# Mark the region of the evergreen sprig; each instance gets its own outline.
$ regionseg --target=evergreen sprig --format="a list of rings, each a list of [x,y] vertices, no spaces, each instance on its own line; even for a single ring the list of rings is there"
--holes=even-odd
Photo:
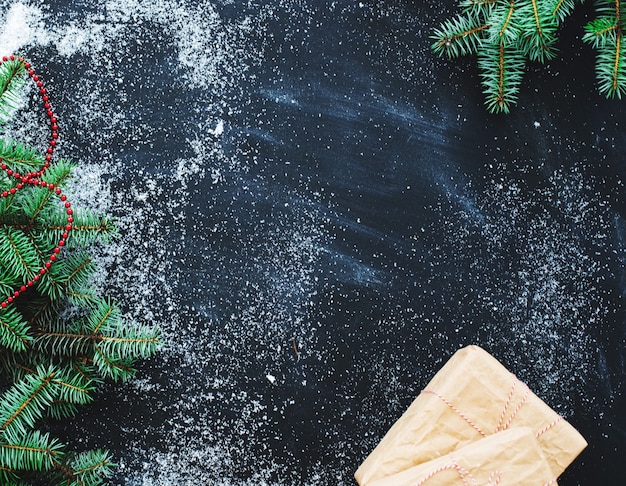
[[[626,0],[615,0],[614,2],[602,1],[596,2],[596,10],[598,17],[586,25],[583,40],[594,47],[598,52],[596,64],[596,73],[600,92],[609,97],[621,98],[622,94],[626,92],[626,46],[624,46],[623,32],[626,25]]]
[[[80,407],[92,401],[96,387],[106,379],[127,380],[135,374],[135,361],[153,356],[159,345],[159,329],[127,321],[115,300],[98,296],[91,280],[95,265],[86,248],[95,244],[105,243],[118,236],[110,217],[97,215],[88,210],[72,208],[71,232],[68,233],[68,208],[59,199],[60,189],[66,186],[76,165],[72,160],[59,160],[41,172],[40,180],[27,182],[15,174],[36,174],[47,158],[36,149],[20,142],[0,139],[0,268],[0,300],[6,296],[0,307],[0,485],[23,485],[30,484],[98,486],[111,476],[114,465],[108,452],[99,450],[75,453],[66,451],[66,445],[39,429],[47,420],[70,420],[80,411]],[[17,60],[0,62],[0,123],[6,123],[19,105],[25,77],[24,63]]]
[[[435,53],[453,58],[469,54],[473,54],[477,52],[482,33],[488,29],[490,25],[485,23],[482,17],[470,14],[466,16],[460,15],[453,19],[445,21],[439,29],[435,30],[434,36],[437,40],[432,47]]]
[[[557,52],[557,32],[559,27],[584,0],[461,0],[459,4],[463,12],[450,20],[445,20],[433,33],[432,49],[437,55],[452,58],[469,54],[478,54],[478,62],[486,107],[491,112],[509,112],[511,105],[516,104],[527,60],[542,63],[555,59]],[[596,75],[599,91],[609,97],[620,97],[626,90],[626,51],[622,37],[626,20],[626,0],[596,0],[596,9],[598,17],[586,25],[583,40],[597,49]]]
[[[0,64],[0,126],[4,125],[11,119],[15,111],[19,106],[22,100],[22,88],[25,83],[25,78],[23,75],[25,69],[23,64],[17,60],[9,60]]]

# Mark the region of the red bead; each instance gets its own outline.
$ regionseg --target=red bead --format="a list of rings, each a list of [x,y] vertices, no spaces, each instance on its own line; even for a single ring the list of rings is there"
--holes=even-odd
[[[45,88],[40,88],[40,90],[39,90],[41,94],[45,94],[47,92]]]
[[[52,190],[53,189],[55,188],[54,184],[50,183],[48,185],[48,189]]]
[[[38,87],[42,88],[43,86],[43,82],[39,81],[38,80],[37,85]],[[33,79],[34,79],[38,76],[34,76]]]
[[[67,212],[68,215],[72,215],[73,214],[73,210],[72,209],[68,209]]]
[[[40,275],[44,275],[46,273],[46,269],[45,268],[41,268],[39,271],[39,272]]]
[[[48,155],[49,154],[52,154],[53,152],[53,150],[50,146],[47,150]]]
[[[71,217],[71,216],[67,218],[68,223],[73,223],[74,220],[73,217]]]
[[[64,240],[60,240],[58,244],[59,247],[63,247],[65,245],[65,241]]]
[[[56,254],[59,254],[61,250],[59,247],[55,247],[57,248],[54,248],[53,252]]]
[[[32,66],[31,65],[29,62],[25,62],[27,63],[24,63],[24,66],[27,70],[28,69]]]
[[[46,269],[49,269],[51,267],[52,263],[50,262],[46,262],[45,265]]]
[[[22,189],[23,185],[22,183],[18,183],[17,186],[18,189]]]
[[[2,308],[6,308],[8,304],[7,303],[5,300],[4,302],[1,303],[3,304],[0,304]]]
[[[65,227],[66,231],[68,231],[72,230],[72,226],[71,224],[67,224]]]
[[[15,194],[16,190],[15,188],[11,188],[9,192],[11,193],[9,194]]]
[[[33,278],[33,282],[34,281],[36,282],[40,280],[40,276],[39,275],[35,275]]]
[[[51,140],[49,144],[52,146],[55,146],[56,145],[56,141],[55,140]]]
[[[15,56],[13,55],[11,55],[10,58],[11,60],[15,60]]]
[[[49,110],[51,106],[48,102],[45,102],[44,105],[44,109]]]
[[[58,138],[58,133],[54,132],[53,131],[52,136],[55,140],[56,139]]]
[[[8,171],[7,169],[7,173],[9,176],[13,174],[13,171],[9,169]]]
[[[7,300],[10,304],[13,300],[13,297],[8,297]]]
[[[6,191],[3,191],[2,193],[2,197],[6,197],[10,194]]]
[[[57,258],[56,254],[52,254],[50,257],[50,261],[55,261]]]
[[[5,56],[4,55],[2,59],[3,61],[4,62],[5,62],[9,59]]]
[[[18,297],[20,294],[20,292],[16,290],[17,291],[14,291],[13,295],[15,296],[13,297]]]
[[[22,293],[23,292],[27,290],[27,287],[24,285],[22,285],[20,289]]]
[[[69,235],[68,232],[64,232],[62,235],[63,238],[66,239],[67,239]]]
[[[49,99],[49,98],[47,95],[42,97],[43,101],[48,101]]]
[[[66,208],[70,208],[71,206],[70,202],[66,202],[65,205]]]
[[[60,188],[56,188],[55,191],[55,193],[58,194],[56,195],[61,194],[61,190]],[[62,201],[63,199],[63,197],[65,196],[61,196]]]

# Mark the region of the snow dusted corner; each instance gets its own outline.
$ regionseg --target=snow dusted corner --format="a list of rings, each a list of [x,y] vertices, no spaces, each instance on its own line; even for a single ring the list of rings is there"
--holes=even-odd
[[[279,0],[154,0],[0,1],[0,56],[20,52],[45,76],[59,117],[60,155],[80,161],[70,191],[74,206],[114,215],[121,238],[94,251],[100,264],[97,284],[120,300],[125,312],[136,321],[160,324],[166,346],[158,357],[142,365],[135,382],[109,387],[85,413],[92,418],[67,435],[112,451],[119,466],[113,485],[201,485],[352,485],[355,469],[444,361],[460,346],[478,343],[495,355],[550,405],[576,425],[593,446],[559,483],[568,486],[611,472],[600,459],[624,453],[624,423],[612,426],[623,399],[623,347],[624,224],[623,151],[624,106],[588,96],[584,79],[556,104],[551,77],[535,82],[547,100],[521,93],[519,110],[506,118],[488,117],[483,110],[480,90],[429,53],[429,32],[456,3],[414,2]],[[10,128],[21,139],[38,143],[36,122]]]

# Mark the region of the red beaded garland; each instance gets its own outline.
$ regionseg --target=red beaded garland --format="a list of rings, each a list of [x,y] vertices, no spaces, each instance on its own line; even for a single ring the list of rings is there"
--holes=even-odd
[[[30,63],[20,56],[17,59],[27,71],[28,75],[38,88],[43,102],[43,106],[50,123],[51,134],[43,165],[36,171],[21,175],[8,167],[5,163],[0,164],[0,168],[8,175],[20,180],[16,186],[8,191],[3,191],[0,196],[5,198],[13,195],[27,185],[48,189],[56,195],[64,202],[67,215],[65,229],[60,240],[48,259],[30,280],[16,289],[0,303],[0,308],[5,308],[30,287],[34,286],[39,281],[41,276],[47,273],[57,259],[62,247],[64,247],[70,232],[73,228],[73,212],[70,204],[62,190],[53,183],[41,180],[46,170],[50,167],[54,150],[57,145],[58,136],[58,124],[50,103],[48,93],[42,81],[32,68]],[[16,57],[12,55],[8,57],[3,55],[2,62],[10,60],[14,61]]]

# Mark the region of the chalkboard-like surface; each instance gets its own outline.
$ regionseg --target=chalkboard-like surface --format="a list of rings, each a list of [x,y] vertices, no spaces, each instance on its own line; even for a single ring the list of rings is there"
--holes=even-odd
[[[529,66],[518,105],[508,117],[486,114],[474,59],[440,61],[429,52],[431,30],[456,11],[455,2],[371,1],[106,1],[86,0],[43,4],[2,1],[4,48],[18,49],[45,75],[59,115],[63,154],[81,159],[73,200],[116,214],[123,238],[99,252],[104,263],[102,286],[122,300],[129,316],[161,324],[168,345],[158,358],[144,364],[135,383],[107,387],[70,436],[89,433],[80,446],[103,445],[113,450],[120,465],[115,485],[211,484],[348,485],[359,464],[442,364],[460,347],[474,343],[486,348],[583,433],[591,445],[560,479],[559,484],[620,484],[626,443],[625,398],[624,245],[626,230],[624,198],[625,102],[607,101],[594,91],[594,53],[580,42],[582,27],[592,14],[592,4],[581,7],[562,32],[559,58],[546,66]]]

